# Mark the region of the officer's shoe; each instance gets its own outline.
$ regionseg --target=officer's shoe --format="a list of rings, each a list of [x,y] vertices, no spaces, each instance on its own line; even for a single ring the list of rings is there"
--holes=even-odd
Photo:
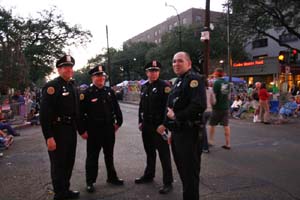
[[[170,192],[173,188],[172,184],[166,184],[168,185],[164,185],[159,189],[159,193],[162,194],[166,194]]]
[[[138,184],[148,183],[153,182],[153,178],[142,176],[140,177],[135,179],[135,183]]]
[[[62,194],[55,193],[54,196],[53,200],[64,200],[64,195]]]
[[[107,183],[109,183],[115,185],[120,185],[118,186],[123,185],[124,185],[124,180],[123,179],[115,178],[113,179],[107,179]]]
[[[75,199],[79,198],[80,194],[80,193],[81,192],[77,191],[68,190],[65,194],[64,198],[67,199]]]
[[[89,193],[93,193],[95,190],[94,186],[92,185],[94,184],[87,184],[86,189],[87,192]]]

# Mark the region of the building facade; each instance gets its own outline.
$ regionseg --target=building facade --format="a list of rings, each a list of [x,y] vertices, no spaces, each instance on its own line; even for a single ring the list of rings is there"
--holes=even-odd
[[[280,51],[291,51],[285,47],[281,46],[275,41],[273,39],[266,37],[262,37],[258,38],[252,37],[245,45],[245,51],[249,54],[252,59],[252,61],[240,63],[238,62],[234,62],[232,68],[232,75],[240,77],[245,79],[248,84],[252,84],[257,81],[266,82],[270,88],[272,84],[276,84],[281,89],[285,90],[290,88],[294,84],[300,86],[300,61],[298,55],[298,59],[295,63],[289,64],[280,64],[278,61],[278,56]],[[268,33],[280,39],[280,43],[285,43],[289,45],[293,48],[300,48],[300,40],[296,36],[286,33],[282,27],[281,29],[272,29],[268,30]]]
[[[154,43],[158,44],[161,43],[161,37],[166,33],[181,25],[183,26],[194,25],[198,27],[202,27],[204,26],[205,18],[205,10],[203,9],[191,8],[179,14],[179,19],[178,16],[173,16],[169,18],[165,21],[137,35],[126,41],[125,40],[125,44],[140,42],[145,42]],[[218,20],[225,13],[219,12],[211,11],[210,16],[211,20],[210,18],[211,23],[217,22]],[[179,24],[179,20],[180,18],[180,22]]]

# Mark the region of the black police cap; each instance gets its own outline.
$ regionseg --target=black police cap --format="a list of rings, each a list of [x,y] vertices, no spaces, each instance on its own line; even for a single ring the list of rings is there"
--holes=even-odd
[[[65,55],[59,59],[56,63],[56,67],[59,68],[65,66],[72,66],[72,68],[75,64],[75,60],[72,56],[68,55]]]
[[[106,76],[107,75],[104,70],[105,70],[104,66],[102,65],[98,65],[93,68],[88,72],[90,76],[91,75],[92,76],[97,75],[101,75]]]
[[[162,67],[161,63],[155,60],[152,60],[152,61],[146,64],[144,68],[146,70],[160,70],[161,66]]]

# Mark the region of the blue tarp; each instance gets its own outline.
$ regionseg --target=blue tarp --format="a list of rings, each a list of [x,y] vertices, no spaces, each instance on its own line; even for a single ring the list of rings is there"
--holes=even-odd
[[[240,78],[236,77],[232,77],[232,82],[235,83],[246,83],[246,81]],[[227,81],[229,81],[229,77],[227,76],[222,77]]]

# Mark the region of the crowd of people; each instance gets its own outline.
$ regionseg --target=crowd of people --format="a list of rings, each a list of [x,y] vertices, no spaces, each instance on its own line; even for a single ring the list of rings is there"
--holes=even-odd
[[[235,98],[230,107],[231,116],[236,119],[241,119],[244,112],[245,113],[253,113],[253,122],[255,123],[260,122],[266,124],[271,124],[271,113],[275,113],[275,119],[278,119],[280,123],[285,119],[289,117],[298,117],[300,114],[300,97],[299,90],[295,89],[295,87],[292,87],[290,92],[286,94],[287,98],[287,101],[282,103],[282,105],[279,104],[278,95],[275,94],[275,101],[274,98],[274,94],[267,91],[266,84],[260,82],[256,82],[254,86],[250,85],[249,86],[247,93],[236,94]]]
[[[23,124],[27,122],[33,125],[39,125],[39,103],[38,98],[36,98],[37,93],[27,88],[22,94],[19,90],[12,95],[7,95],[3,97],[0,103],[0,151],[1,149],[0,155],[4,156],[2,151],[9,148],[12,144],[15,136],[20,136],[20,133],[14,129],[13,124],[18,123]]]

